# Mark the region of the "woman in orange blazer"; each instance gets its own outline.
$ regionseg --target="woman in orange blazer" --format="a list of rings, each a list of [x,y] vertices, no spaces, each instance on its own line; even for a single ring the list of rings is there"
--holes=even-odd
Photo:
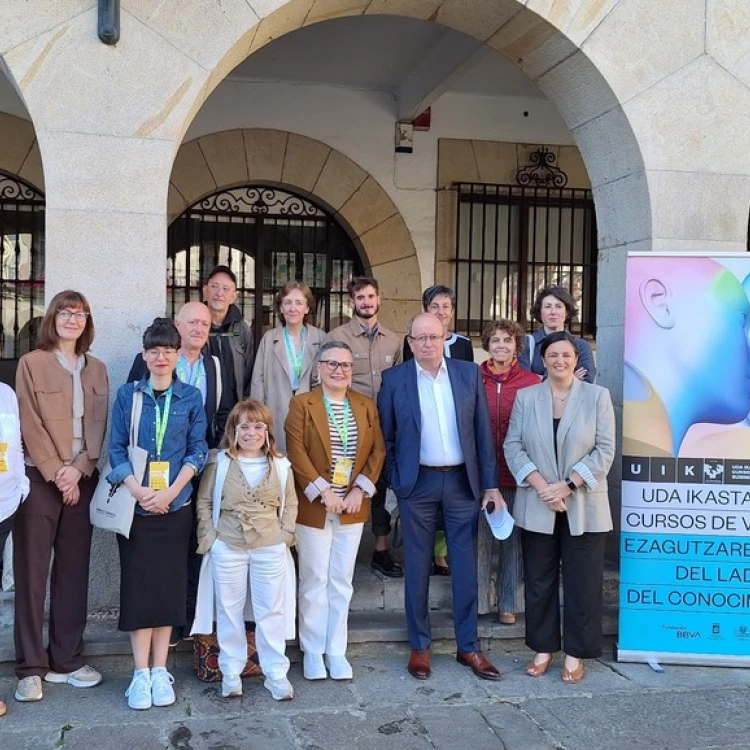
[[[348,610],[353,591],[352,582],[357,554],[364,526],[369,517],[370,501],[385,458],[385,449],[375,403],[369,398],[350,390],[353,356],[349,345],[340,341],[330,341],[319,348],[316,358],[321,387],[292,399],[286,423],[287,452],[295,477],[299,502],[296,532],[296,543],[299,560],[299,641],[303,653],[303,671],[305,679],[352,679],[352,668],[346,658]]]

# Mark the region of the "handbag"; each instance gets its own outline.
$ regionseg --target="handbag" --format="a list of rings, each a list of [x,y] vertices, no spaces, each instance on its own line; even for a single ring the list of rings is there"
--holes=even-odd
[[[219,652],[219,646],[216,635],[214,633],[203,635],[193,635],[193,669],[198,679],[204,682],[220,682],[223,676],[218,664]],[[255,622],[245,622],[246,632],[248,659],[241,674],[241,678],[263,676],[258,657],[255,636]]]
[[[118,533],[128,539],[132,524],[136,501],[124,483],[111,484],[106,478],[112,470],[111,463],[107,461],[105,469],[100,477],[90,505],[90,520],[93,526],[102,530]],[[148,461],[148,452],[137,445],[139,425],[143,401],[143,392],[134,391],[131,413],[131,420],[128,450],[128,456],[133,468],[133,474],[138,483],[142,482]]]

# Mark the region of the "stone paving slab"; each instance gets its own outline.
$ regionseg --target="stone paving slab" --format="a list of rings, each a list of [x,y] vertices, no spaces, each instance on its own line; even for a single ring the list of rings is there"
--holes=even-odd
[[[11,699],[15,684],[11,664],[0,665],[0,696],[9,701],[9,714],[0,720],[0,750],[43,750],[62,747],[104,750],[227,750],[301,748],[307,750],[432,748],[447,750],[469,747],[473,750],[614,750],[650,747],[672,750],[750,747],[750,676],[747,670],[671,667],[658,676],[646,665],[617,665],[606,659],[589,662],[586,679],[579,685],[564,685],[560,679],[561,658],[542,679],[531,679],[522,672],[530,652],[495,650],[489,654],[504,676],[500,682],[482,681],[456,662],[453,653],[433,654],[433,676],[424,682],[412,679],[405,670],[408,649],[388,646],[375,654],[353,658],[354,681],[304,681],[299,663],[289,673],[297,694],[292,702],[275,703],[258,678],[245,681],[242,699],[222,700],[217,686],[195,680],[186,653],[171,658],[170,669],[176,678],[177,703],[171,707],[140,712],[128,710],[124,696],[133,664],[127,657],[91,659],[106,678],[99,687],[81,691],[66,685],[45,685],[45,698],[38,704],[20,704]]]

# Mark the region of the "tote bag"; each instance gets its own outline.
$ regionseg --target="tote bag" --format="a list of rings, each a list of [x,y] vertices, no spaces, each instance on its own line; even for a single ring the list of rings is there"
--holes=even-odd
[[[136,501],[124,483],[110,484],[106,478],[111,471],[111,465],[108,460],[105,469],[100,477],[90,505],[90,520],[93,526],[103,530],[117,533],[128,538],[132,524]],[[128,456],[134,470],[133,474],[138,483],[142,482],[148,460],[148,451],[137,446],[139,423],[142,409],[143,395],[142,391],[135,391],[133,398]]]

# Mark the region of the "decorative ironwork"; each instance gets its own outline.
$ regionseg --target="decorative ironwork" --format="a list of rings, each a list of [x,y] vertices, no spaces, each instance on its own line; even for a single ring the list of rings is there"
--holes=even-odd
[[[560,285],[569,289],[580,311],[579,318],[570,323],[570,329],[576,334],[593,337],[596,332],[597,264],[596,224],[592,192],[586,189],[521,187],[514,185],[460,183],[456,185],[457,197],[456,232],[456,331],[466,335],[479,335],[486,322],[502,318],[515,319],[529,332],[538,324],[531,318],[531,307],[538,290],[549,285]]]
[[[323,208],[309,199],[280,188],[250,185],[219,192],[203,199],[189,208],[170,225],[168,232],[167,292],[169,310],[173,315],[185,301],[202,299],[202,287],[208,273],[217,265],[228,265],[237,277],[237,304],[247,322],[252,322],[256,345],[264,332],[278,321],[273,294],[288,280],[298,280],[310,287],[316,302],[313,324],[327,330],[349,320],[352,313],[346,287],[350,277],[363,274],[363,265],[356,247],[344,228]]]
[[[10,202],[29,203],[39,205],[44,205],[44,198],[33,188],[29,185],[20,181],[16,178],[0,173],[0,200]]]
[[[519,169],[516,174],[516,181],[518,185],[526,187],[549,188],[562,188],[566,186],[568,181],[567,173],[555,165],[557,156],[544,146],[529,154],[530,164]]]
[[[197,208],[202,211],[232,214],[266,215],[275,214],[282,216],[317,217],[325,217],[325,212],[314,204],[298,195],[265,187],[242,187],[221,192],[208,197],[199,202]]]
[[[44,313],[44,223],[45,203],[43,195],[30,185],[12,175],[0,173],[0,360],[14,362],[35,347],[38,328]],[[6,382],[13,382],[13,367],[3,365],[0,369],[0,379]]]

